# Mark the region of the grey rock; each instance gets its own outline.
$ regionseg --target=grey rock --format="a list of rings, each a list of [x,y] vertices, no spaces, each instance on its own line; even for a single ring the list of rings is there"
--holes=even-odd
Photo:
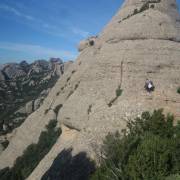
[[[3,124],[3,131],[7,131],[8,127],[6,124]]]
[[[0,73],[0,81],[4,81],[5,79],[4,75],[3,74],[1,70]]]
[[[43,98],[39,98],[35,100],[34,103],[34,109],[32,110],[36,111],[41,105],[43,101]]]
[[[31,114],[33,112],[34,108],[34,101],[31,101],[27,103],[26,106],[26,112],[27,114]]]
[[[3,71],[7,78],[9,79],[13,79],[18,78],[24,76],[26,76],[26,74],[24,70],[19,66],[19,64],[14,63],[10,63],[6,65],[5,65],[2,71]]]

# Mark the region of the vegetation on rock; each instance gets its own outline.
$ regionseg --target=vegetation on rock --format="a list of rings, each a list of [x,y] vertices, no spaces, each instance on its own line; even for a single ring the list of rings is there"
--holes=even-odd
[[[57,114],[58,116],[59,111],[63,106],[64,105],[60,104],[56,106],[54,110],[55,113],[57,117]]]
[[[180,87],[178,87],[177,92],[179,95],[180,93]]]
[[[120,21],[119,22],[119,23],[135,15],[147,10],[151,8],[154,9],[155,8],[155,4],[157,3],[160,3],[162,1],[160,0],[153,0],[145,2],[144,3],[141,7],[140,9],[134,9],[134,12],[133,13],[128,15],[128,16],[124,18]],[[153,2],[154,4],[152,4]]]
[[[119,97],[121,96],[123,91],[119,85],[118,88],[116,90],[116,97],[111,100],[108,105],[110,108],[113,104],[118,98]]]
[[[172,175],[166,178],[165,180],[180,180],[180,175],[178,174],[176,175]]]
[[[23,180],[27,178],[36,167],[38,164],[50,150],[52,147],[56,142],[61,133],[61,130],[58,128],[56,128],[57,122],[56,120],[51,120],[47,126],[46,127],[47,130],[42,132],[39,138],[39,140],[37,144],[32,144],[27,147],[22,156],[17,158],[13,167],[11,168],[7,168],[0,170],[0,179],[3,180]]]
[[[148,112],[144,112],[141,117],[129,122],[127,128],[127,130],[123,130],[122,133],[117,132],[114,134],[109,134],[106,138],[102,147],[102,154],[100,157],[100,167],[97,168],[96,172],[91,179],[94,180],[142,180],[146,179],[151,180],[163,180],[167,178],[178,179],[179,175],[175,176],[175,174],[180,174],[180,122],[175,127],[173,124],[175,118],[171,115],[164,116],[161,110],[155,110],[153,114],[151,114]]]

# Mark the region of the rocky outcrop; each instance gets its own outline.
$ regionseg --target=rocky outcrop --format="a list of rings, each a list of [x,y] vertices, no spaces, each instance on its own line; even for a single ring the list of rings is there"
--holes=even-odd
[[[159,1],[141,0],[126,0],[120,10],[95,41],[95,45],[84,48],[75,62],[67,71],[64,75],[56,84],[49,94],[40,108],[28,117],[27,121],[19,128],[8,147],[0,157],[0,169],[8,166],[12,166],[16,158],[21,155],[28,145],[37,141],[41,132],[50,119],[56,117],[60,125],[76,132],[69,144],[61,142],[65,136],[64,132],[47,156],[42,160],[29,178],[31,180],[39,180],[47,169],[52,165],[54,157],[64,148],[73,147],[73,154],[84,151],[88,153],[90,157],[96,159],[102,140],[108,133],[125,128],[129,119],[139,116],[144,111],[150,111],[159,108],[164,108],[165,112],[169,112],[174,114],[176,119],[180,118],[180,97],[177,91],[180,81],[180,58],[179,26],[180,25],[177,7],[174,0],[163,0]],[[155,91],[149,94],[144,88],[146,78],[151,79],[155,86]],[[56,112],[58,105],[62,105],[60,110]]]
[[[91,37],[87,38],[89,39],[83,40],[81,41],[79,45],[78,50],[80,52],[87,48],[95,45],[95,42],[97,38],[97,36],[93,36]]]
[[[123,40],[129,40],[156,39],[176,41],[179,42],[180,40],[180,20],[176,4],[176,0],[152,0],[154,1],[148,0],[143,1],[137,0],[130,0],[125,2],[122,9],[117,14],[113,19],[107,26],[101,34],[101,40],[108,42],[117,42]]]
[[[14,79],[25,76],[26,74],[22,67],[15,63],[8,63],[10,64],[6,64],[3,69],[2,72],[5,74],[3,75],[7,78],[6,79],[10,80],[8,79]]]

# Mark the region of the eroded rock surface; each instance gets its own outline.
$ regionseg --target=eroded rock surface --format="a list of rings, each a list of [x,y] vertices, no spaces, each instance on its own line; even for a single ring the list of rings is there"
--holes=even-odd
[[[88,153],[90,157],[96,159],[98,154],[98,150],[103,138],[108,132],[112,132],[125,128],[127,121],[131,118],[139,116],[143,111],[164,108],[165,112],[169,112],[174,114],[176,119],[180,118],[180,97],[176,90],[180,84],[180,43],[179,41],[180,31],[179,17],[175,0],[148,1],[134,0],[126,0],[120,10],[97,38],[95,44],[82,49],[81,53],[73,65],[67,71],[59,81],[45,100],[43,105],[27,119],[23,125],[18,129],[10,144],[0,157],[0,168],[13,165],[13,163],[18,156],[22,155],[24,149],[30,144],[37,141],[40,133],[51,118],[57,118],[61,126],[75,131],[76,137],[68,144],[58,143],[63,141],[64,133],[57,143],[49,153],[40,163],[28,179],[40,179],[44,172],[51,166],[53,159],[63,148],[67,148],[72,146],[74,154],[84,151]],[[144,90],[144,85],[146,78],[150,79],[154,82],[155,88],[155,92],[149,93]],[[122,94],[117,97],[117,91],[118,87],[122,90]],[[62,105],[59,111],[55,111],[58,105]],[[145,6],[144,10],[141,6]]]

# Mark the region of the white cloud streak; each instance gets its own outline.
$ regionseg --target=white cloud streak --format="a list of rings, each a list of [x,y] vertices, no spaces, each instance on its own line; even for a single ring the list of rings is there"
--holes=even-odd
[[[1,4],[0,7],[0,9],[7,11],[11,13],[12,13],[17,16],[22,17],[28,20],[34,20],[36,19],[32,16],[27,14],[25,14],[21,12],[15,8],[13,7],[9,7],[11,6]]]
[[[43,47],[39,45],[26,44],[22,44],[7,42],[4,43],[0,42],[0,49],[12,51],[28,53],[29,54],[44,57],[42,56],[55,57],[61,57],[67,59],[75,59],[76,57],[76,53],[69,51],[53,49],[45,47]]]
[[[90,33],[81,29],[75,27],[71,27],[71,30],[74,34],[79,35],[84,38],[87,38],[88,37]]]
[[[90,33],[84,30],[74,26],[69,26],[65,25],[62,27],[60,27],[56,25],[48,23],[47,20],[45,21],[41,19],[36,18],[33,16],[29,14],[24,13],[19,10],[18,9],[5,4],[0,4],[0,9],[5,10],[3,11],[9,12],[17,16],[25,19],[32,22],[28,25],[31,25],[33,28],[33,26],[37,29],[38,26],[41,26],[40,30],[44,31],[49,34],[60,37],[70,37],[68,36],[71,34],[73,34],[83,38],[87,38],[88,37]],[[65,29],[66,33],[62,32],[61,28]],[[68,35],[65,34],[69,34],[69,35]]]

